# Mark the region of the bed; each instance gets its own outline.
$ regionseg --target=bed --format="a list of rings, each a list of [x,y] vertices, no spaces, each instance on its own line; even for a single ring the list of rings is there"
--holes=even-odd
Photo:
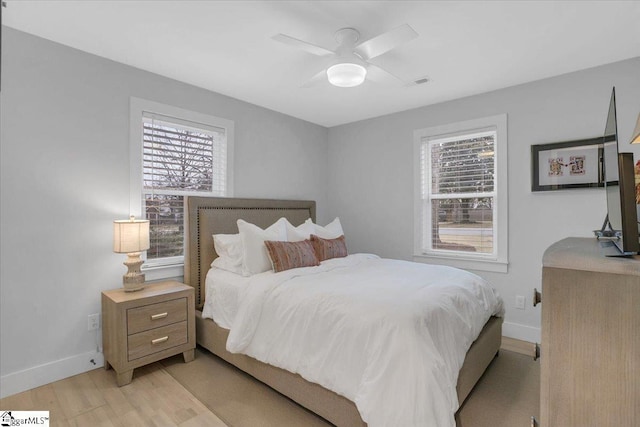
[[[205,278],[211,264],[216,257],[212,235],[223,233],[230,234],[239,232],[236,223],[239,218],[265,228],[283,216],[292,224],[297,226],[310,218],[315,222],[315,201],[219,198],[189,197],[187,201],[187,240],[185,262],[185,282],[195,288],[196,302],[196,328],[197,344],[242,370],[337,426],[366,426],[354,402],[326,388],[306,380],[299,375],[259,361],[249,356],[227,351],[226,346],[229,330],[219,326],[213,321],[202,316],[205,294]],[[458,377],[456,390],[458,400],[461,405],[500,349],[502,318],[492,316],[486,323],[466,354]]]

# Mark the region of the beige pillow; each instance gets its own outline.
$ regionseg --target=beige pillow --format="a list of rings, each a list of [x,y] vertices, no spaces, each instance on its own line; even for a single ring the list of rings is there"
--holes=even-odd
[[[334,258],[345,257],[348,255],[344,235],[338,237],[333,239],[325,239],[311,234],[310,240],[315,252],[317,259],[321,261]]]
[[[274,271],[278,272],[301,267],[315,266],[320,265],[310,240],[303,240],[295,242],[271,241],[265,241],[265,243]]]

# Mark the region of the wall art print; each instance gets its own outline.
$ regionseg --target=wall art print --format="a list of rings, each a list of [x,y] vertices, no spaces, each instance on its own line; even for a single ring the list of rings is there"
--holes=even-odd
[[[636,194],[636,202],[639,206],[640,204],[640,160],[638,160],[635,166],[635,174]]]
[[[536,145],[531,146],[532,164],[532,191],[537,192],[573,188],[579,188],[600,187],[604,186],[602,169],[600,160],[602,156],[602,138],[593,138],[589,139]]]

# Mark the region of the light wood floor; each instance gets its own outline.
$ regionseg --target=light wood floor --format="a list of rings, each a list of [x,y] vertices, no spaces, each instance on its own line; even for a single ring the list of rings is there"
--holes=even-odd
[[[51,426],[144,426],[269,427],[330,426],[327,422],[300,407],[288,399],[204,350],[198,350],[195,361],[185,364],[181,355],[135,370],[132,384],[117,388],[114,370],[106,371],[101,368],[12,396],[0,400],[0,410],[50,410]],[[502,349],[501,354],[492,363],[456,416],[457,427],[500,427],[529,426],[531,415],[539,416],[539,364],[530,357]],[[213,409],[227,424],[208,409]],[[188,384],[188,391],[182,384]]]
[[[135,369],[133,383],[120,388],[116,384],[114,371],[100,368],[5,398],[0,400],[0,410],[50,410],[50,426],[75,426],[79,427],[92,426],[134,426],[227,427],[224,423],[171,376],[166,371],[159,362],[146,367]]]

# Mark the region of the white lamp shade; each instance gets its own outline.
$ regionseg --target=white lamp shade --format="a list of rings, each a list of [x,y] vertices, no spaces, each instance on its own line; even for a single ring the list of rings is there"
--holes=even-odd
[[[357,86],[363,83],[365,79],[367,71],[364,67],[358,64],[346,62],[333,65],[327,69],[328,80],[332,85],[340,87],[352,87]]]
[[[149,220],[114,220],[113,245],[113,251],[117,253],[132,253],[144,251],[150,248],[149,229]]]
[[[632,135],[631,144],[633,144],[640,143],[640,115],[639,113],[635,128]]]

